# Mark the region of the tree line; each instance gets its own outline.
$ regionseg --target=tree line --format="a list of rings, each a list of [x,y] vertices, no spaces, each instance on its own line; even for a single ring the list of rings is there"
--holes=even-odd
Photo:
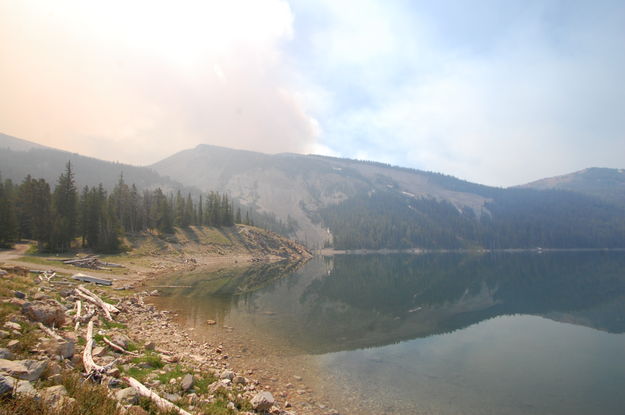
[[[34,179],[29,175],[18,185],[9,180],[0,181],[0,246],[10,246],[13,242],[23,239],[35,240],[40,251],[63,252],[69,249],[76,238],[80,239],[81,246],[101,252],[115,252],[121,249],[123,234],[151,230],[156,230],[163,233],[172,233],[175,227],[185,227],[193,225],[202,225],[220,227],[233,225],[237,223],[253,224],[248,211],[243,219],[240,207],[236,209],[227,195],[216,192],[201,195],[194,200],[190,193],[185,196],[180,192],[165,194],[160,188],[140,191],[136,186],[126,184],[122,175],[110,194],[101,184],[93,187],[85,186],[80,192],[77,188],[71,165],[68,161],[65,170],[59,177],[54,189],[43,179]]]

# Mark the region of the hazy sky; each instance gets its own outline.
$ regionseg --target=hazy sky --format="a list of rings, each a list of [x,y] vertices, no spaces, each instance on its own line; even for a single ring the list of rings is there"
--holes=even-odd
[[[511,185],[594,166],[625,168],[625,1],[528,0],[464,1],[283,0],[173,1],[143,0],[0,0],[0,132],[91,156],[145,165],[183,149],[204,143],[269,152],[319,153],[373,160],[445,173],[491,185]]]

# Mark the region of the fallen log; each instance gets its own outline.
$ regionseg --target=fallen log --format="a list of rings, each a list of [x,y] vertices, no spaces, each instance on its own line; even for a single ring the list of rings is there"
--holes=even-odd
[[[113,321],[113,319],[110,313],[106,307],[102,306],[102,300],[99,301],[94,298],[87,295],[80,291],[76,290],[75,291],[76,295],[94,304],[99,306],[102,310],[107,321]]]
[[[83,353],[83,365],[87,374],[87,378],[93,379],[94,381],[99,382],[101,379],[110,369],[116,362],[117,360],[114,361],[105,366],[101,366],[96,364],[93,360],[92,354],[93,342],[93,321],[89,321],[87,328],[86,337],[86,344]]]
[[[115,350],[120,351],[118,352],[129,354],[133,356],[138,356],[138,353],[136,353],[129,351],[118,345],[114,343],[106,337],[103,337],[103,341],[108,345]]]
[[[102,308],[106,308],[109,312],[117,314],[121,311],[118,309],[113,305],[105,302],[98,296],[80,284],[76,289],[90,297],[94,299],[99,303],[100,303]]]
[[[58,341],[64,341],[66,340],[51,329],[47,327],[40,322],[38,322],[38,327],[45,333],[49,336]]]
[[[80,300],[76,300],[76,311],[75,318],[74,318],[76,322],[74,330],[77,332],[80,324],[81,313],[82,309],[82,303]]]
[[[124,377],[123,379],[141,395],[149,399],[154,402],[159,409],[163,411],[175,411],[182,415],[191,415],[190,413],[172,403],[153,392],[141,383],[135,379],[131,377]]]
[[[113,281],[109,280],[95,277],[80,273],[79,273],[72,275],[72,279],[84,282],[89,282],[101,285],[111,286]]]

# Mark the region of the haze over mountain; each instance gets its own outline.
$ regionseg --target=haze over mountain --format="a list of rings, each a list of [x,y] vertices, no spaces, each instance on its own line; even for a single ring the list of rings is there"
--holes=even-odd
[[[204,145],[180,152],[151,166],[155,170],[183,183],[206,189],[226,191],[244,204],[263,211],[275,212],[278,217],[292,225],[293,235],[312,246],[331,246],[342,248],[476,247],[515,248],[538,246],[555,247],[572,247],[625,246],[625,240],[620,232],[625,230],[623,209],[590,196],[566,191],[517,188],[506,189],[484,186],[440,174],[370,162],[311,155],[281,154],[271,155]]]
[[[321,156],[284,153],[275,155],[204,145],[177,153],[149,167],[140,167],[104,161],[39,146],[4,134],[0,139],[0,175],[19,181],[28,174],[54,183],[67,161],[71,160],[81,186],[101,183],[111,188],[123,173],[126,181],[142,188],[163,187],[166,191],[183,188],[227,192],[237,202],[255,212],[265,213],[282,221],[279,231],[316,248],[325,246],[343,249],[470,248],[530,248],[534,247],[569,248],[625,247],[625,208],[619,202],[623,183],[621,169],[590,169],[571,175],[575,180],[552,179],[508,189],[485,186],[445,175],[371,162]],[[598,175],[611,180],[595,180]],[[540,191],[532,187],[549,188]]]

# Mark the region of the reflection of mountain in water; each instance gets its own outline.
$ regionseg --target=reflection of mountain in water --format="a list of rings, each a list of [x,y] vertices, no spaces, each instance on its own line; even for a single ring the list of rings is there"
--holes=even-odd
[[[576,252],[540,254],[527,253],[471,255],[450,254],[339,256],[332,259],[317,258],[307,264],[289,278],[279,278],[292,269],[249,269],[229,276],[227,282],[217,284],[215,277],[184,280],[184,284],[194,286],[182,293],[188,302],[189,295],[196,300],[217,295],[242,293],[222,302],[233,313],[243,313],[255,316],[254,324],[266,330],[277,331],[279,335],[310,353],[320,353],[384,345],[404,340],[456,330],[496,316],[508,314],[532,314],[612,332],[625,332],[625,255],[620,252]],[[264,319],[257,315],[264,310],[270,310],[276,317]]]

